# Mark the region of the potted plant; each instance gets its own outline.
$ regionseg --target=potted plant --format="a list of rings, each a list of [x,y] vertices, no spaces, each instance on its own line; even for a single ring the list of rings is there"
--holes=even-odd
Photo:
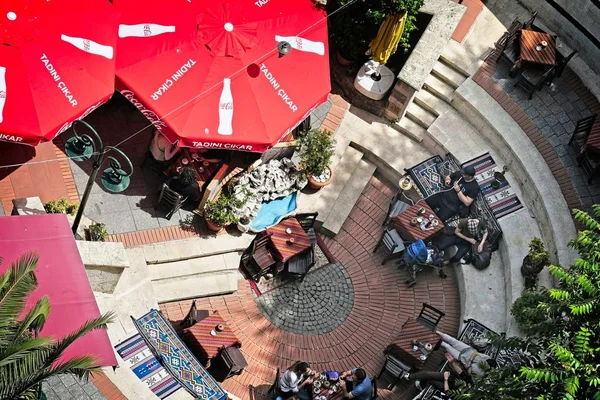
[[[316,129],[306,133],[299,137],[300,145],[300,166],[306,172],[309,186],[314,189],[319,189],[329,184],[333,179],[333,171],[329,165],[330,160],[334,153],[333,143],[329,132],[324,130]]]
[[[534,277],[541,272],[544,267],[550,265],[550,260],[548,251],[544,247],[542,240],[538,237],[534,237],[529,244],[529,251],[523,261],[521,268],[521,272],[524,277]]]
[[[47,213],[64,213],[70,215],[75,215],[78,209],[78,204],[70,203],[64,196],[59,200],[52,200],[45,204],[44,208]]]
[[[240,217],[238,221],[237,226],[238,230],[239,230],[244,233],[249,231],[250,222],[251,222],[249,217],[245,215],[241,217]]]
[[[540,303],[547,302],[551,300],[549,293],[545,288],[539,291],[531,290],[524,290],[519,298],[515,300],[511,307],[511,313],[514,317],[519,327],[525,334],[530,335],[541,334],[547,328],[547,324],[550,323],[547,311],[539,306]]]
[[[221,195],[216,201],[207,201],[204,211],[204,216],[209,229],[214,232],[220,232],[224,227],[237,222],[237,220],[231,206],[231,200],[229,196],[225,195]]]
[[[90,240],[93,241],[105,241],[105,240],[108,236],[108,232],[107,232],[105,224],[101,223],[94,223],[88,226],[90,227],[88,228],[89,232]]]

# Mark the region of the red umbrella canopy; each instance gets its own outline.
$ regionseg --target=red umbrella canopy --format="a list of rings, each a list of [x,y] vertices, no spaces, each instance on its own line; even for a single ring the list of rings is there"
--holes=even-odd
[[[67,129],[71,122],[88,114],[111,97],[114,90],[115,59],[114,54],[117,39],[118,13],[107,0],[8,0],[0,3],[0,104],[0,140],[36,145],[41,142],[51,140],[58,134]]]
[[[115,0],[114,4],[121,15],[117,53],[117,89],[141,110],[154,125],[172,141],[179,140],[184,147],[217,148],[262,152],[277,142],[307,116],[310,111],[325,100],[330,89],[326,15],[309,0],[176,0],[168,2],[160,0]],[[280,41],[288,41],[294,49],[280,59],[277,46]]]

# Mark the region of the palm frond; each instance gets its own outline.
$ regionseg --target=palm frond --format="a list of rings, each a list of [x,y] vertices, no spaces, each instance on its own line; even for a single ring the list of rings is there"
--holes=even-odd
[[[37,287],[37,280],[33,271],[36,269],[39,258],[38,254],[32,252],[22,256],[12,264],[0,279],[0,283],[4,283],[0,287],[0,332],[15,321],[21,314],[26,304],[28,295]]]
[[[40,298],[20,322],[12,336],[6,342],[13,342],[19,338],[25,331],[30,330],[36,332],[41,331],[48,317],[50,310],[50,304],[48,295]]]
[[[31,357],[33,353],[45,350],[48,351],[54,342],[53,337],[41,337],[37,338],[30,338],[14,344],[1,350],[0,355],[0,367],[6,367],[27,357]]]

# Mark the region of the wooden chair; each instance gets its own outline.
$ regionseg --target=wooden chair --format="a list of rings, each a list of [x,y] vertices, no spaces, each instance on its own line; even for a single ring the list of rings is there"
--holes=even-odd
[[[242,267],[255,282],[259,281],[261,277],[271,272],[276,263],[275,259],[271,253],[268,247],[270,244],[270,234],[261,233],[256,237],[242,255],[241,262]]]
[[[384,245],[388,253],[380,264],[383,265],[392,258],[398,257],[402,254],[405,249],[405,245],[403,240],[394,228],[385,228],[383,232],[381,237],[375,247],[372,253],[375,253],[380,246]]]
[[[539,12],[535,11],[530,18],[530,19],[526,21],[523,25],[522,29],[525,29],[530,30],[533,25],[535,20],[538,13]]]
[[[407,210],[411,205],[401,200],[400,200],[402,196],[403,190],[400,188],[391,201],[389,205],[387,214],[382,226],[386,226],[392,218],[398,215],[402,212]]]
[[[187,315],[184,319],[182,323],[182,328],[188,328],[192,326],[199,321],[201,321],[210,315],[208,310],[197,310],[195,299],[191,305],[190,310]]]
[[[514,67],[515,62],[517,61],[520,55],[520,31],[513,32],[515,33],[510,33],[506,39],[506,43],[500,55],[500,61],[502,62],[510,68]]]
[[[223,347],[215,357],[211,361],[208,371],[217,381],[221,382],[233,376],[241,374],[248,364],[238,346],[231,346],[229,347]]]
[[[268,390],[267,395],[268,399],[270,400],[274,400],[277,398],[278,394],[280,391],[280,368],[278,367],[276,371],[276,373],[274,381]]]
[[[391,378],[390,383],[387,388],[388,390],[392,390],[400,379],[411,370],[411,367],[393,356],[387,353],[385,362],[380,372],[377,377],[379,380],[381,377],[386,375]]]
[[[297,277],[303,280],[306,275],[313,266],[315,265],[316,261],[313,247],[311,246],[306,250],[301,253],[294,256],[290,258],[287,262],[287,273],[293,277]]]
[[[515,35],[520,31],[522,27],[522,22],[521,24],[516,18],[509,27],[503,34],[495,44],[493,53],[496,61],[498,61],[502,55],[506,48],[509,42],[509,38],[513,37],[513,41]]]
[[[316,244],[317,240],[316,232],[314,226],[319,212],[315,212],[313,213],[304,213],[296,214],[295,218],[296,218],[299,223],[307,234],[314,246]]]
[[[553,78],[556,77],[560,77],[562,74],[566,66],[572,58],[576,55],[577,51],[574,51],[566,57],[564,57],[557,49],[556,54],[556,61],[557,59],[555,72]]]
[[[427,329],[433,332],[436,330],[437,326],[445,314],[445,313],[430,305],[425,303],[423,303],[422,309],[416,321]]]
[[[575,149],[578,154],[582,151],[583,147],[584,147],[588,137],[590,135],[591,129],[595,121],[597,114],[578,120],[572,135],[568,143],[570,145]]]
[[[584,171],[588,177],[587,183],[591,184],[594,177],[600,173],[600,154],[595,153],[588,151],[584,151],[581,155],[579,159],[579,165]]]
[[[176,213],[187,199],[187,198],[176,192],[168,187],[168,185],[163,183],[161,191],[156,208],[156,210],[163,208],[162,209],[168,210],[165,217],[170,220],[174,213]]]
[[[546,83],[550,83],[555,70],[557,66],[553,66],[547,69],[543,68],[533,67],[525,69],[522,73],[518,81],[513,86],[520,86],[526,91],[528,95],[528,99],[531,100],[535,92],[541,89],[542,86]]]

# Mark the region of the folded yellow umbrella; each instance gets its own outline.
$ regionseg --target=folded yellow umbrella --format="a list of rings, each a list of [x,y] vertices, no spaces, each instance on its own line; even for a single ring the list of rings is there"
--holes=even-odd
[[[388,16],[381,26],[376,37],[370,42],[369,47],[374,61],[384,64],[388,61],[389,57],[396,52],[400,39],[403,33],[407,16],[407,12],[402,14],[403,15],[395,14]]]

